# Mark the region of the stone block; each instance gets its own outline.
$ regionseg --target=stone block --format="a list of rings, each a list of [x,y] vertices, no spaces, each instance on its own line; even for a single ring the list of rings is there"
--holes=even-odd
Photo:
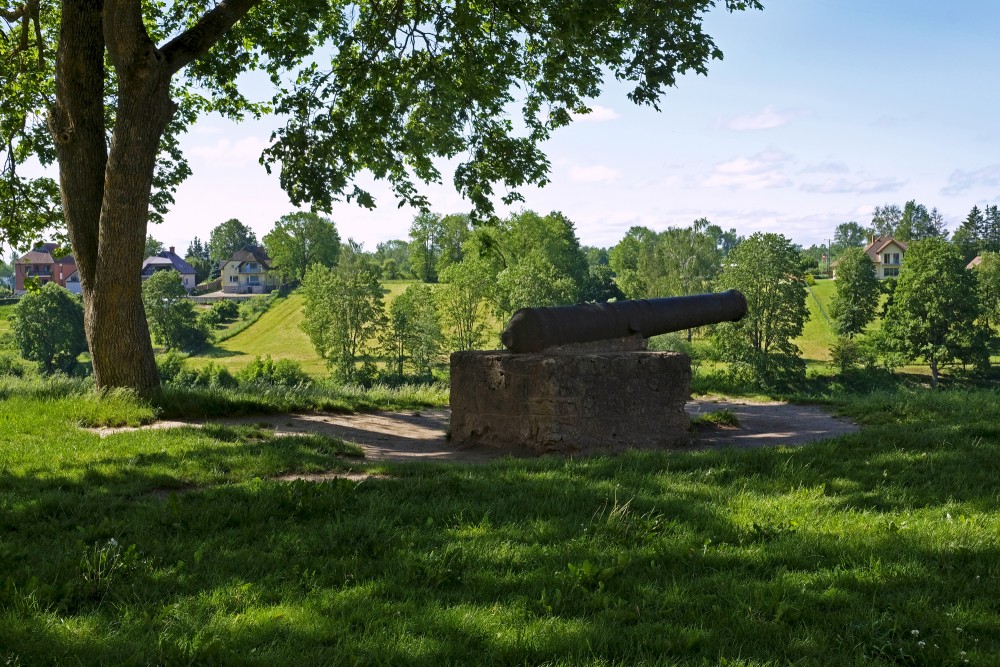
[[[690,358],[680,353],[637,351],[612,351],[548,354],[473,351],[454,353],[451,358],[451,439],[458,444],[474,443],[513,449],[529,449],[540,453],[614,452],[632,448],[663,448],[681,446],[690,442],[689,420],[684,408],[690,396]]]

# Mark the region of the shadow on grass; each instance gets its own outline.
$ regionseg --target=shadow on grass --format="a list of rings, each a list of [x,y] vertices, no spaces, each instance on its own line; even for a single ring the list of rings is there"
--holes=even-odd
[[[382,464],[390,478],[281,483],[262,478],[272,470],[336,465],[340,458],[294,439],[270,440],[256,432],[130,434],[107,439],[101,455],[84,466],[0,474],[0,571],[0,646],[26,664],[56,661],[333,664],[359,662],[432,664],[732,662],[738,664],[946,664],[968,659],[986,665],[1000,650],[998,498],[992,469],[1000,450],[1000,434],[989,414],[980,423],[932,425],[904,433],[896,423],[804,448],[630,454],[614,458],[509,460],[476,467],[438,464]],[[149,494],[171,484],[196,489],[187,493]]]

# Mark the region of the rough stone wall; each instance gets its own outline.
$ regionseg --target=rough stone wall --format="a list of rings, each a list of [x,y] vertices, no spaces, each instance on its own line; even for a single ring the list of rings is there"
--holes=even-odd
[[[508,448],[527,448],[540,453],[611,452],[632,448],[659,448],[683,445],[690,441],[685,403],[690,399],[690,357],[680,353],[640,351],[575,354],[515,354],[507,352],[455,352],[451,357],[451,440],[461,444],[475,443]]]

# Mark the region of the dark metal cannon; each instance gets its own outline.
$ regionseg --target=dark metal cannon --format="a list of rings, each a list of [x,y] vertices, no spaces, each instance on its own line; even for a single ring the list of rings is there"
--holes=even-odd
[[[747,312],[746,299],[738,290],[724,292],[681,297],[585,304],[557,307],[524,308],[515,312],[501,336],[502,343],[510,350],[517,353],[540,352],[547,348],[564,345],[588,343],[640,335],[644,338],[742,318]]]

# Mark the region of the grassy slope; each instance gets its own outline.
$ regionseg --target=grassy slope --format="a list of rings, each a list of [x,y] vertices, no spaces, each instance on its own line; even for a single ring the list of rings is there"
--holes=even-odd
[[[113,412],[143,411],[120,396],[105,399],[8,397],[0,386],[0,656],[10,664],[502,664],[682,664],[795,665],[993,664],[1000,653],[1000,511],[993,472],[1000,453],[1000,400],[988,392],[881,393],[846,401],[843,408],[870,426],[858,434],[807,447],[664,453],[632,453],[612,458],[509,460],[489,465],[364,464],[333,440],[275,437],[256,428],[125,432],[103,440],[73,423],[114,400]],[[276,473],[350,469],[380,470],[384,475],[364,481],[277,482]]]
[[[808,361],[815,361],[826,362],[830,360],[829,349],[836,339],[829,320],[829,314],[830,302],[835,292],[835,283],[831,280],[821,280],[811,287],[807,300],[807,305],[809,312],[809,318],[804,327],[802,335],[794,341],[802,351],[802,357]]]
[[[8,318],[14,307],[13,305],[0,306],[0,335],[10,330]]]

